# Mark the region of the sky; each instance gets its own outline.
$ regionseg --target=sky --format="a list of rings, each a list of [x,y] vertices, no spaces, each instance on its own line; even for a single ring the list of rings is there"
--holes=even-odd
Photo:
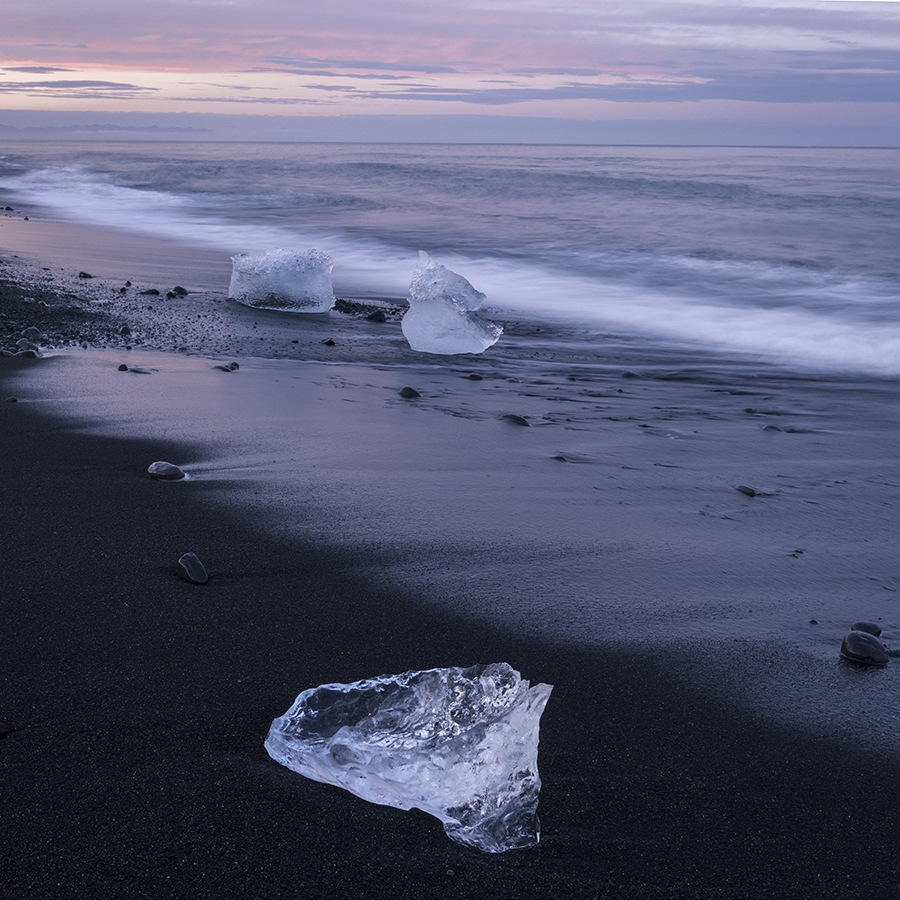
[[[634,143],[764,143],[900,146],[900,2],[893,0],[581,0],[160,0],[137,5],[115,0],[5,0],[0,37],[0,139],[43,136],[317,140],[427,140]]]

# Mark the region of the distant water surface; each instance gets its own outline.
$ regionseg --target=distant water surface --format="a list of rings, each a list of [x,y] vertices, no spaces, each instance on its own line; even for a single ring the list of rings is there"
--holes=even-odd
[[[319,248],[335,257],[334,284],[339,297],[404,297],[420,249],[424,249],[484,291],[496,315],[519,315],[581,328],[589,335],[616,334],[669,345],[700,347],[801,368],[894,376],[900,373],[900,149],[880,149],[299,144],[9,143],[0,146],[0,189],[10,201],[38,205],[51,217],[233,253],[278,247]]]

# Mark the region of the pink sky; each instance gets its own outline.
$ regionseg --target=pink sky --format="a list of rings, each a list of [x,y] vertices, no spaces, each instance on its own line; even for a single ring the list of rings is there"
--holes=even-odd
[[[76,114],[111,123],[140,114],[142,122],[210,122],[213,113],[293,127],[330,117],[483,117],[495,127],[505,119],[568,122],[751,122],[839,129],[900,127],[900,3],[889,0],[754,0],[729,5],[713,0],[456,0],[328,0],[158,0],[138,6],[110,0],[5,0],[0,50],[0,126],[71,121]]]

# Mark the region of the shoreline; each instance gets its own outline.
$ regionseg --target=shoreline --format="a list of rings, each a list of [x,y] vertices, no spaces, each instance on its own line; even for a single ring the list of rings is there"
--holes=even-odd
[[[898,756],[895,743],[897,658],[884,670],[859,670],[837,661],[841,617],[885,615],[896,632],[896,578],[890,541],[894,488],[868,481],[892,477],[895,386],[797,378],[684,365],[667,379],[668,363],[645,353],[644,377],[624,379],[621,359],[553,360],[529,373],[534,334],[518,339],[518,356],[440,360],[405,351],[387,327],[340,315],[281,324],[284,316],[212,300],[201,311],[250,339],[323,354],[333,334],[335,359],[302,363],[206,349],[180,330],[190,299],[168,301],[145,350],[71,349],[46,360],[0,360],[5,395],[19,398],[0,407],[4,498],[5,697],[0,748],[11,897],[95,896],[101,885],[122,897],[245,897],[335,888],[369,897],[511,897],[559,892],[600,897],[862,897],[896,885]],[[262,742],[269,725],[303,688],[412,669],[505,660],[530,681],[555,684],[540,730],[542,844],[491,858],[454,846],[430,817],[378,807],[295,775],[268,760]],[[82,302],[67,327],[115,333],[118,313]],[[175,559],[195,550],[210,570],[209,586],[189,586],[174,575]],[[172,459],[193,472],[189,483],[163,486],[144,476],[153,459]],[[732,484],[741,470],[782,494],[748,499]],[[38,311],[9,295],[27,290],[0,285],[2,310]],[[149,376],[117,372],[119,359],[148,360]],[[423,391],[414,405],[396,398],[409,378]],[[214,370],[215,361],[237,356],[242,368],[230,374]],[[526,416],[528,430],[502,421],[503,411]],[[289,410],[288,423],[271,422],[270,406]],[[804,633],[815,598],[820,629]],[[802,526],[804,547],[785,543]],[[772,459],[792,477],[783,487]],[[880,597],[863,588],[875,576]]]

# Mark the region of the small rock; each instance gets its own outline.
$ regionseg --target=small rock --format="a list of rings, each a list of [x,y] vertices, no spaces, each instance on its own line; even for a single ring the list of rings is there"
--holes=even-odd
[[[122,372],[124,371],[128,371],[128,367],[127,365],[123,363],[118,366],[118,371]]]
[[[635,372],[630,370],[626,370],[621,373],[621,377],[626,378],[640,378],[641,376]]]
[[[178,295],[171,291],[168,291],[165,295],[167,299],[173,299],[177,297]]]
[[[45,338],[41,331],[35,327],[31,326],[21,332],[23,338],[35,343],[45,340]]]
[[[13,352],[5,349],[1,349],[3,350],[0,350],[0,357],[14,357],[15,355]]]
[[[123,336],[131,334],[131,330],[129,326],[124,325],[118,330],[118,334]]]
[[[171,481],[183,479],[185,475],[184,471],[175,465],[165,461],[158,461],[151,464],[148,468],[148,473],[150,477],[158,480],[166,480]]]
[[[480,374],[476,373],[471,373],[466,377],[470,380],[477,381],[479,380],[483,380],[483,378]]]
[[[187,296],[189,292],[185,288],[181,286],[175,286],[172,290],[173,293],[179,296]]]
[[[882,632],[882,628],[876,623],[865,621],[860,621],[851,625],[851,631],[861,631],[872,635],[875,637],[879,637]]]
[[[159,296],[160,292],[156,288],[152,288],[140,292],[141,295],[148,296]]]
[[[213,367],[216,369],[227,372],[233,372],[241,368],[237,362],[230,362],[232,363],[219,364]]]
[[[784,433],[784,429],[772,424],[767,424],[761,429],[765,432],[777,432]]]
[[[373,322],[382,323],[386,321],[386,316],[383,310],[375,310],[366,316],[366,319]]]
[[[18,401],[16,397],[6,397],[6,402],[14,403]]]
[[[32,349],[23,349],[14,354],[18,358],[25,358],[36,359],[41,357],[39,351]]]
[[[756,489],[752,487],[747,485],[741,484],[736,487],[737,490],[746,495],[750,497],[756,497],[759,493]]]
[[[93,278],[93,276],[87,272],[81,271],[78,273],[78,277],[82,279],[89,279]]]
[[[335,342],[333,339],[329,338],[321,342],[326,346],[335,346]]]
[[[16,346],[24,350],[34,350],[36,351],[40,349],[36,344],[29,340],[22,338],[16,342]]]
[[[208,581],[208,575],[203,565],[197,556],[192,552],[183,555],[178,561],[177,571],[180,577],[189,582],[196,584],[206,584]]]
[[[501,418],[514,424],[521,426],[530,427],[530,423],[524,417],[514,414],[504,414]]]
[[[405,386],[398,392],[401,397],[408,399],[413,399],[421,397],[421,394],[413,388],[408,386]]]
[[[566,457],[561,454],[559,454],[554,456],[551,458],[557,461],[566,462],[568,461]]]
[[[127,280],[126,279],[125,286],[128,287],[132,286],[132,282],[131,282]]]
[[[883,666],[888,663],[888,656],[884,647],[876,637],[864,631],[852,630],[844,637],[841,648],[841,656],[846,659],[866,665]]]

